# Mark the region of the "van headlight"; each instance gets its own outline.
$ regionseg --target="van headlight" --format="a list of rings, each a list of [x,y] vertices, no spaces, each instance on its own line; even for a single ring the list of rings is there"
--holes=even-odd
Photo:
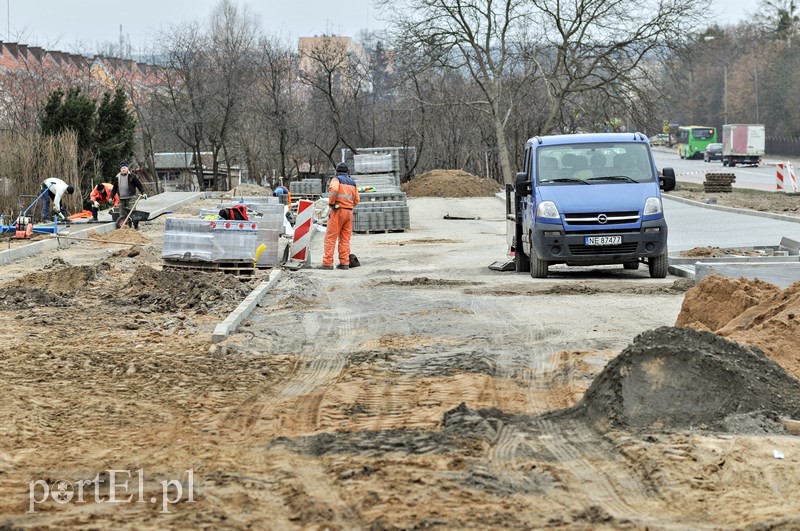
[[[541,218],[545,218],[560,219],[560,215],[556,205],[553,201],[542,201],[538,206],[536,212],[536,217]]]
[[[657,197],[649,197],[646,201],[643,215],[646,216],[650,215],[661,214],[663,211],[661,199]]]

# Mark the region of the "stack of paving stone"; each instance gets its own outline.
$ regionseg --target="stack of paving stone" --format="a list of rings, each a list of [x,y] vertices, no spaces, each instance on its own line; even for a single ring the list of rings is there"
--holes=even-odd
[[[318,196],[322,194],[322,181],[318,178],[307,178],[300,181],[294,181],[289,183],[289,191],[294,196]]]
[[[388,191],[365,193],[360,193],[360,201],[354,211],[353,231],[363,233],[393,231],[403,231],[410,228],[410,215],[405,192],[395,191]]]
[[[716,173],[706,173],[704,183],[704,191],[707,193],[728,193],[732,192],[732,184],[735,180],[735,174],[731,173],[714,172]]]

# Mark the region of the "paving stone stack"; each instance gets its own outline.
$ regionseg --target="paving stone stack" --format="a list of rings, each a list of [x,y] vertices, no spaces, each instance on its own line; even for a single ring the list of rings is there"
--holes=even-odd
[[[294,196],[310,196],[308,195],[318,196],[322,194],[322,181],[318,178],[307,178],[299,181],[294,181],[289,183],[289,191]]]
[[[398,231],[410,229],[410,217],[407,203],[406,194],[398,190],[397,192],[386,192],[364,193],[360,194],[361,201],[354,210],[353,231],[358,232],[373,232]]]
[[[704,183],[704,191],[707,193],[728,193],[732,192],[732,184],[735,180],[735,174],[731,173],[716,172],[714,173],[706,173]]]

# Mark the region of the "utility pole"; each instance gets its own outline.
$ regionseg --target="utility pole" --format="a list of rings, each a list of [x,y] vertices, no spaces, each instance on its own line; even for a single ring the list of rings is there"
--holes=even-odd
[[[724,84],[723,100],[724,114],[724,119],[723,123],[725,124],[729,123],[728,120],[728,79],[727,64],[725,63],[723,64]]]

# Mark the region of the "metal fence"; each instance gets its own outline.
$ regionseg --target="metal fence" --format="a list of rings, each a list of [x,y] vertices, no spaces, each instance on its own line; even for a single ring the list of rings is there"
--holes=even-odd
[[[800,156],[800,137],[766,137],[765,142],[765,152],[770,155],[796,156]]]

